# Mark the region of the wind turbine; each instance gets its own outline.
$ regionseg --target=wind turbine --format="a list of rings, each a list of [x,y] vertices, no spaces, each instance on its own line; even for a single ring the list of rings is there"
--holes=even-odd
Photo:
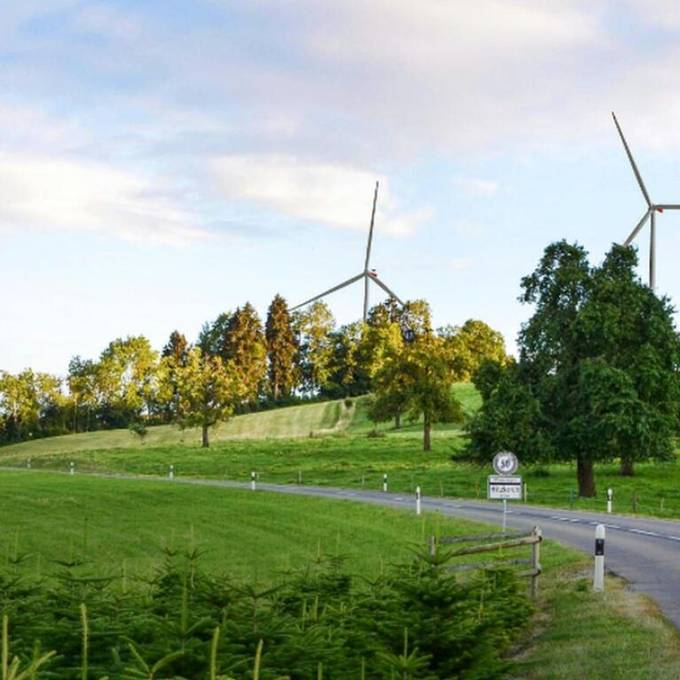
[[[387,292],[390,297],[397,301],[400,305],[404,306],[403,301],[380,280],[375,271],[369,268],[377,201],[379,183],[376,180],[367,246],[364,268],[362,272],[343,282],[315,296],[296,306],[291,308],[291,311],[301,308],[332,293],[350,285],[362,279],[364,280],[363,321],[367,320],[369,300],[369,284],[371,281]]]
[[[650,221],[649,287],[654,289],[656,281],[656,212],[661,213],[665,210],[680,210],[680,204],[655,204],[651,200],[623,133],[614,112],[612,112],[613,119],[624,147],[638,184],[647,204],[647,209],[643,216],[624,243],[625,246],[629,246],[649,219]]]

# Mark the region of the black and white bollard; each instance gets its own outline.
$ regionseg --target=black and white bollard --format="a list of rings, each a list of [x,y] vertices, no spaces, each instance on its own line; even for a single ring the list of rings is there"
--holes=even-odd
[[[595,530],[594,572],[593,581],[593,590],[596,592],[604,592],[604,577],[605,543],[605,528],[603,524],[598,524]]]
[[[612,510],[613,491],[610,487],[607,490],[607,513],[611,514]]]
[[[254,491],[256,490],[256,475],[255,471],[252,471],[251,474],[251,490]]]
[[[168,478],[171,480],[175,479],[174,478],[174,465],[170,465],[169,468]]]
[[[72,460],[70,463],[70,474],[72,477],[75,473],[75,464]]]
[[[387,492],[388,488],[388,478],[387,474],[384,474],[383,477],[383,492]]]
[[[420,486],[416,486],[416,515],[420,516],[421,514],[421,490]]]

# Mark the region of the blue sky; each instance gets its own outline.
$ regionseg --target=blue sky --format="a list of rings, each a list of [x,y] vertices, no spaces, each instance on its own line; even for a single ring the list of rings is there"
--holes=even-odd
[[[5,292],[0,337],[0,369],[15,371],[28,367],[63,374],[72,355],[95,357],[113,337],[144,333],[159,349],[175,327],[194,339],[204,321],[249,300],[263,314],[277,291],[294,304],[361,271],[374,181],[381,183],[372,265],[389,286],[404,298],[427,298],[439,325],[480,317],[503,333],[510,348],[528,311],[517,302],[520,278],[532,270],[547,242],[564,237],[584,244],[596,263],[613,241],[623,241],[642,214],[644,205],[610,118],[615,109],[654,200],[680,203],[680,8],[672,1],[567,2],[354,0],[277,2],[210,0],[149,2],[30,0],[0,6],[0,264],[0,284]],[[658,218],[658,289],[676,299],[680,294],[680,214],[666,213]],[[355,320],[362,310],[360,285],[327,299],[339,323]],[[645,279],[648,231],[638,240]]]

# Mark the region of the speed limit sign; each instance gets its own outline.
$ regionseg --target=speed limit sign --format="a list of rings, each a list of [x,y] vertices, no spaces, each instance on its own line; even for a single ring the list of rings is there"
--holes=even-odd
[[[517,457],[514,453],[507,451],[502,451],[495,454],[493,461],[493,468],[498,475],[511,475],[515,473],[518,467],[518,461]]]

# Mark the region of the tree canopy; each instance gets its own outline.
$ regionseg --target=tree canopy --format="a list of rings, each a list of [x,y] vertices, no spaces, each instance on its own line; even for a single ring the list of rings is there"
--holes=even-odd
[[[518,364],[501,367],[498,363],[482,365],[475,376],[485,401],[470,427],[472,448],[479,456],[489,456],[497,448],[512,448],[527,461],[563,460],[576,462],[580,495],[595,496],[594,463],[621,459],[624,472],[632,473],[634,461],[671,456],[680,402],[680,343],[672,318],[673,310],[666,298],[660,298],[634,274],[638,256],[632,248],[614,245],[599,267],[590,267],[584,248],[562,241],[548,245],[536,270],[522,280],[522,302],[534,305],[534,313],[521,329],[518,341],[520,355]]]

